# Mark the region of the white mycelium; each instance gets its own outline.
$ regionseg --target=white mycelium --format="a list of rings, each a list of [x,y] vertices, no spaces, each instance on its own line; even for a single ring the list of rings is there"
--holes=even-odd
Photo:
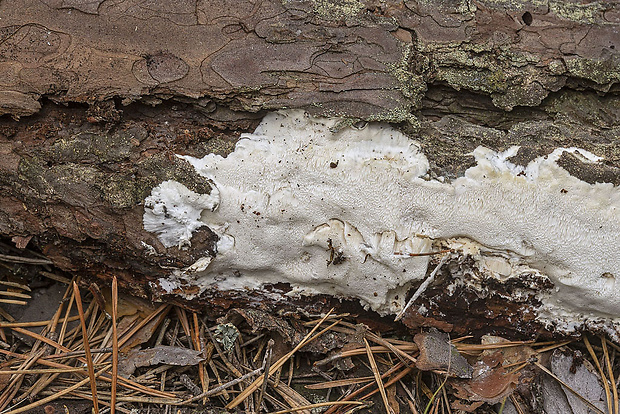
[[[215,209],[219,201],[219,195],[216,188],[209,194],[199,194],[192,191],[183,185],[175,181],[170,180],[162,183],[153,189],[150,196],[145,199],[145,211],[143,219],[143,223],[145,230],[156,233],[162,244],[166,247],[172,247],[185,248],[189,246],[192,233],[199,228],[206,225],[201,220],[201,213],[206,209],[211,211]]]
[[[555,293],[540,295],[544,305],[539,311],[547,320],[580,321],[601,318],[611,320],[620,315],[620,291],[614,282],[620,275],[620,191],[611,184],[588,184],[572,176],[555,162],[567,150],[589,162],[598,162],[597,156],[576,148],[560,149],[521,168],[508,160],[517,151],[516,146],[501,154],[479,146],[473,154],[478,164],[466,171],[465,175],[448,184],[426,178],[428,163],[418,144],[387,125],[369,124],[360,130],[352,127],[333,132],[338,119],[311,118],[299,110],[268,114],[254,133],[243,135],[234,152],[225,158],[211,154],[203,158],[183,157],[216,186],[211,196],[188,197],[190,209],[167,210],[170,220],[155,220],[147,208],[144,228],[157,233],[164,246],[191,244],[191,232],[205,224],[220,236],[216,258],[176,274],[191,277],[195,285],[225,289],[260,288],[263,284],[289,283],[296,292],[321,293],[358,298],[366,305],[383,313],[396,312],[403,306],[404,294],[411,282],[425,277],[429,257],[413,257],[409,254],[430,252],[438,240],[472,255],[486,274],[502,279],[526,272],[548,276],[556,287]],[[167,182],[155,188],[145,204],[155,212],[158,200],[168,206],[187,198],[187,188]]]

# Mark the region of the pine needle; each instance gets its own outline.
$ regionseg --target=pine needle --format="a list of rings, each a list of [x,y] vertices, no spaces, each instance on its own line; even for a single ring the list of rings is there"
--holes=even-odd
[[[27,291],[31,291],[31,288],[28,286],[20,283],[7,281],[0,281],[0,284],[3,285],[16,288]]]
[[[0,291],[0,295],[4,296],[20,298],[25,299],[31,299],[31,297],[30,295],[19,292],[5,291]]]
[[[613,395],[613,404],[608,404],[610,407],[610,413],[612,412],[611,407],[613,406],[615,414],[619,414],[618,411],[618,393],[617,388],[615,385],[615,381],[611,361],[608,350],[606,338],[601,336],[601,342],[606,363],[606,366]],[[605,381],[605,378],[602,379]]]
[[[364,342],[369,362],[373,373],[386,410],[389,414],[393,414],[393,410],[389,403],[382,379],[372,352],[369,344],[365,337]]]
[[[0,303],[8,304],[21,305],[26,305],[29,303],[25,301],[24,301],[9,299],[4,299],[0,298]]]
[[[11,408],[7,411],[3,411],[2,414],[6,413],[17,414],[24,412],[27,412],[35,408],[48,403],[57,399],[65,395],[70,393],[91,381],[89,377],[83,380],[54,394],[50,396],[34,402],[28,405],[21,408]],[[108,365],[97,373],[95,374],[95,378],[99,377],[102,374],[111,366]]]
[[[608,382],[606,378],[605,374],[595,353],[586,335],[584,335],[583,339],[587,349],[591,356],[598,370],[602,380],[605,391],[607,401],[608,411],[609,414],[613,414],[612,407],[611,394]]]
[[[0,322],[0,328],[28,327],[35,327],[46,326],[50,323],[50,319],[45,321],[20,322]],[[79,320],[79,316],[73,316],[68,318],[68,322]],[[58,323],[64,322],[65,318],[58,319]]]
[[[304,338],[294,349],[281,358],[273,365],[272,370],[277,371],[282,366],[299,350],[330,328],[329,327],[313,337],[312,335],[331,314],[333,310],[332,308],[320,321]],[[264,375],[257,379],[225,407],[230,410],[233,409],[243,402],[250,394],[257,390],[265,379],[266,379]],[[340,322],[338,320],[331,325],[334,326]]]
[[[118,285],[117,278],[115,275],[112,282],[112,355],[112,374],[111,393],[110,414],[115,414],[116,407],[117,393],[118,365],[118,343],[117,320],[118,308],[117,310],[118,302]]]
[[[365,377],[349,378],[346,379],[331,381],[321,383],[305,385],[306,389],[316,390],[333,388],[359,384],[362,383],[367,383],[374,380],[374,376],[369,376]]]
[[[93,363],[92,356],[90,349],[88,337],[88,333],[85,320],[80,292],[76,282],[74,280],[73,285],[73,290],[82,328],[82,338],[90,381],[91,390],[93,398],[93,406],[95,414],[99,414],[99,407],[97,395],[97,386]]]
[[[325,402],[313,404],[309,405],[299,406],[292,408],[275,412],[272,414],[283,414],[295,412],[299,411],[310,410],[316,408],[324,407],[328,406],[347,405],[364,405],[364,402],[350,401],[334,401],[332,402]]]

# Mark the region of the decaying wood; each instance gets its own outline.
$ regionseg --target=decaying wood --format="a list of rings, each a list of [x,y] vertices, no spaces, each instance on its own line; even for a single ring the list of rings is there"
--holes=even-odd
[[[266,110],[297,107],[316,114],[395,122],[421,143],[432,162],[430,175],[454,178],[473,164],[469,153],[480,144],[496,150],[521,144],[519,155],[523,163],[558,146],[578,146],[605,157],[607,165],[591,167],[566,154],[559,162],[570,173],[589,182],[604,181],[620,185],[620,102],[618,98],[620,6],[616,3],[467,1],[460,2],[324,0],[286,1],[210,1],[148,2],[136,1],[30,0],[0,4],[0,114],[7,115],[0,120],[0,236],[15,247],[15,257],[27,246],[38,248],[46,258],[32,256],[32,262],[50,260],[63,271],[109,280],[116,275],[121,286],[145,297],[157,297],[147,282],[167,274],[167,267],[184,267],[214,252],[215,235],[205,227],[193,234],[191,250],[165,249],[154,235],[142,229],[143,201],[153,187],[171,178],[200,193],[209,192],[209,184],[174,153],[201,156],[210,152],[228,154],[241,132],[252,130]],[[512,326],[506,315],[518,312],[520,304],[502,302],[501,298],[475,299],[473,292],[466,301],[471,318],[464,325],[462,307],[427,318],[410,315],[403,322],[477,331],[489,321],[499,326]],[[240,297],[223,294],[207,300],[213,306],[227,307]],[[426,293],[437,305],[451,300],[432,287]],[[520,330],[532,334],[540,327],[522,315]]]

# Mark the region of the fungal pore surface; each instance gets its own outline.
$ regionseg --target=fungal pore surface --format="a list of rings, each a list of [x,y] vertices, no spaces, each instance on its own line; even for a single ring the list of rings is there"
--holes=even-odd
[[[268,114],[253,134],[243,134],[234,151],[226,157],[210,154],[201,159],[182,156],[213,184],[213,191],[207,195],[196,194],[172,180],[159,184],[145,201],[144,228],[157,234],[164,247],[178,246],[191,249],[191,232],[205,225],[219,236],[216,256],[202,259],[189,268],[172,271],[170,279],[161,281],[160,287],[170,290],[174,280],[184,279],[203,289],[258,289],[268,284],[287,283],[294,289],[289,294],[325,294],[358,299],[365,305],[383,314],[400,312],[408,289],[426,276],[430,256],[414,256],[446,247],[454,249],[454,253],[471,257],[482,274],[502,280],[532,275],[548,278],[554,288],[538,292],[538,317],[568,332],[585,322],[603,321],[611,326],[620,321],[620,289],[614,285],[620,274],[620,191],[610,183],[589,184],[572,176],[556,163],[563,152],[570,152],[589,163],[601,162],[595,155],[577,148],[560,148],[521,167],[510,162],[519,147],[498,152],[479,146],[473,153],[476,164],[450,183],[428,178],[429,163],[419,144],[388,125],[369,123],[360,128],[350,127],[339,128],[340,119],[314,118],[300,111],[286,111]]]

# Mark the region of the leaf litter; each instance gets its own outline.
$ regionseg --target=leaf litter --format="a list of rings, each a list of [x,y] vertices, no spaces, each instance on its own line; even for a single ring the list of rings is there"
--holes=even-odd
[[[117,292],[115,279],[112,289],[87,286],[54,272],[44,257],[0,256],[4,271],[0,273],[0,291],[0,413],[40,412],[48,414],[68,412],[131,413],[249,412],[290,413],[455,413],[608,413],[619,414],[617,386],[620,368],[616,354],[620,347],[606,338],[582,336],[581,340],[555,341],[513,341],[497,336],[452,338],[441,331],[377,332],[356,320],[356,315],[334,312],[312,316],[303,311],[279,315],[258,309],[232,309],[218,320],[171,304],[155,305]],[[58,300],[46,303],[39,320],[23,320],[12,315],[36,314],[43,301],[31,299],[41,290],[53,286],[63,286]],[[12,265],[38,269],[31,281],[13,276]]]

